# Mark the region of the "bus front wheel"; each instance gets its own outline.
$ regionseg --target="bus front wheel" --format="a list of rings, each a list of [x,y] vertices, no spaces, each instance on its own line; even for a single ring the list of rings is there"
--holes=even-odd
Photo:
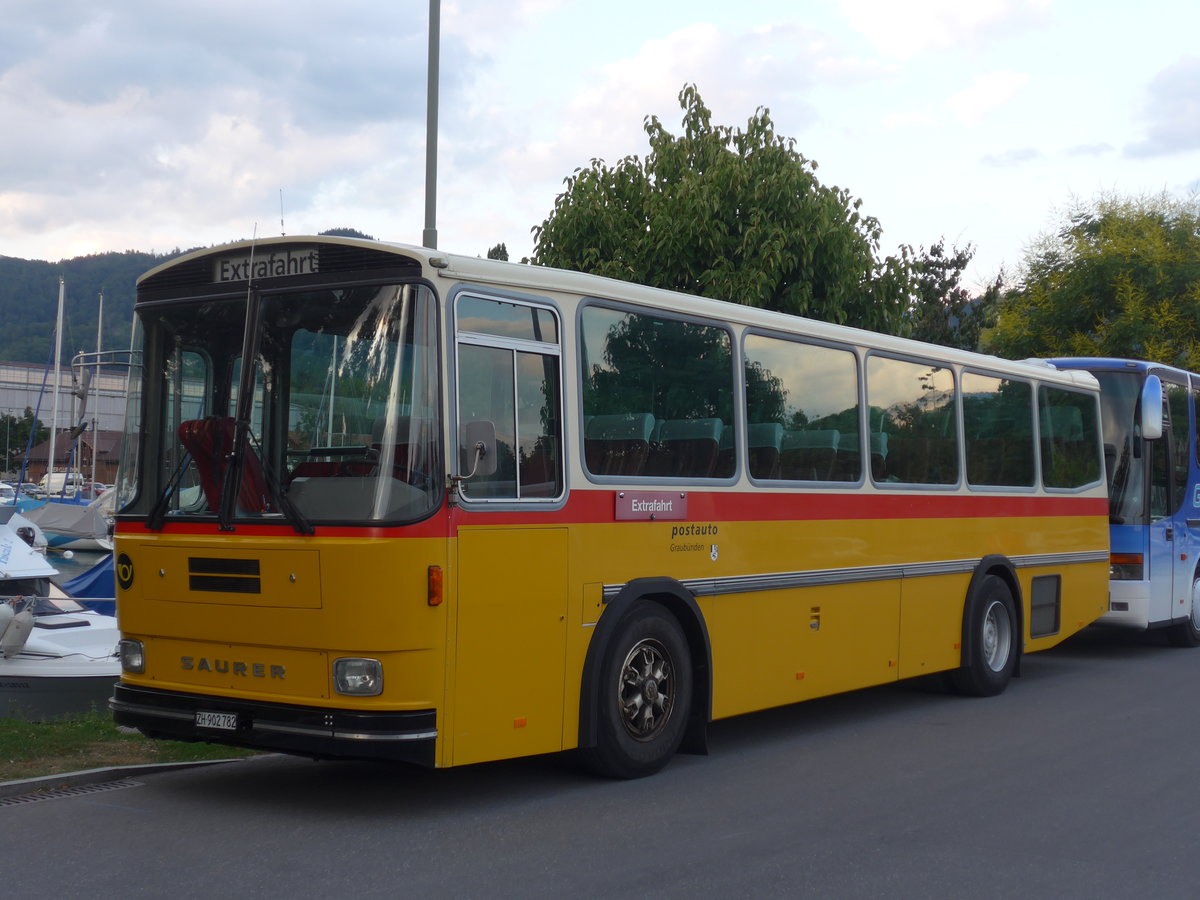
[[[1168,636],[1172,644],[1181,647],[1194,647],[1200,645],[1200,577],[1193,581],[1191,596],[1191,606],[1189,618],[1169,627]]]
[[[988,575],[983,578],[978,590],[969,601],[967,609],[969,642],[968,658],[964,658],[962,667],[951,673],[951,683],[958,693],[975,696],[992,696],[1003,692],[1011,678],[1015,668],[1019,646],[1019,637],[1015,607],[1011,591],[1006,582],[998,576]]]
[[[634,778],[650,775],[664,767],[680,747],[692,702],[693,675],[687,642],[674,615],[657,605],[640,604],[627,614],[610,644],[602,668],[597,699],[599,715],[596,745],[583,751],[585,759],[592,770],[609,777]]]

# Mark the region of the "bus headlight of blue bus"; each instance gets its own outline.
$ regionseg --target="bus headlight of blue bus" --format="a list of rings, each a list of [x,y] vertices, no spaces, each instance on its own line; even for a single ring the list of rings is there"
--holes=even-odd
[[[383,687],[382,665],[379,660],[368,658],[339,658],[334,661],[333,670],[335,690],[341,694],[360,696],[375,696],[381,694]]]
[[[1110,580],[1142,580],[1144,576],[1143,555],[1139,553],[1110,553]]]
[[[144,646],[141,641],[132,639],[122,639],[119,643],[119,655],[122,671],[132,674],[142,674],[145,670],[145,663]]]

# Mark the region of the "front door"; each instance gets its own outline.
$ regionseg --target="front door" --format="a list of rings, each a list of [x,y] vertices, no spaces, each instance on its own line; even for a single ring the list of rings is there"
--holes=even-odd
[[[567,530],[562,528],[460,528],[458,537],[456,662],[453,688],[452,761],[455,765],[562,750],[567,598]]]

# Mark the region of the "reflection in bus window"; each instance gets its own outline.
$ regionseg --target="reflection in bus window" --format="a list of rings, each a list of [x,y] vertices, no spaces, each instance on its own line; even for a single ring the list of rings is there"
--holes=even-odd
[[[952,485],[958,482],[957,426],[954,399],[954,377],[948,368],[873,355],[867,361],[867,390],[873,479],[879,482]]]
[[[479,470],[464,481],[463,494],[469,500],[552,499],[561,495],[564,484],[561,451],[561,400],[557,317],[552,310],[534,305],[463,295],[456,302],[457,329],[459,334],[458,373],[459,467],[464,476],[476,470],[475,448],[466,435],[472,423],[486,423],[495,432],[495,465]]]
[[[582,360],[585,464],[593,475],[652,476],[663,478],[729,478],[735,472],[732,358],[730,336],[725,328],[591,306],[582,314]]]
[[[766,479],[854,482],[861,478],[862,466],[859,433],[858,377],[855,357],[850,351],[755,335],[745,339],[748,469],[752,477]]]
[[[1033,437],[1033,400],[1031,384],[1024,382],[967,372],[962,375],[963,410],[965,437],[967,482],[979,486],[1033,486],[1035,482],[1035,453]]]
[[[1044,386],[1039,386],[1038,397],[1041,460],[1043,484],[1047,487],[1062,488],[1076,488],[1094,483],[1101,478],[1101,459],[1094,439],[1098,428],[1096,403],[1093,395]]]

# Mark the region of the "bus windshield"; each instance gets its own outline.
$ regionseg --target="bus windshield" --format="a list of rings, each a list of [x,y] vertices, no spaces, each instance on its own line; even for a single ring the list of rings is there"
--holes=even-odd
[[[154,395],[145,396],[141,488],[133,509],[145,508],[154,524],[175,516],[341,523],[409,521],[430,514],[440,503],[444,483],[438,406],[436,313],[433,295],[421,285],[389,284],[299,291],[151,307],[141,313],[146,371],[161,373]],[[253,348],[254,370],[242,376],[244,347]],[[248,403],[237,402],[242,391],[251,393]],[[247,321],[256,331],[246,341]]]
[[[1137,408],[1143,376],[1136,372],[1094,371],[1101,385],[1101,399],[1105,464],[1109,490],[1109,504],[1110,522],[1114,524],[1135,524],[1143,522],[1145,517],[1145,472],[1146,454],[1142,452],[1140,435],[1136,433]]]

